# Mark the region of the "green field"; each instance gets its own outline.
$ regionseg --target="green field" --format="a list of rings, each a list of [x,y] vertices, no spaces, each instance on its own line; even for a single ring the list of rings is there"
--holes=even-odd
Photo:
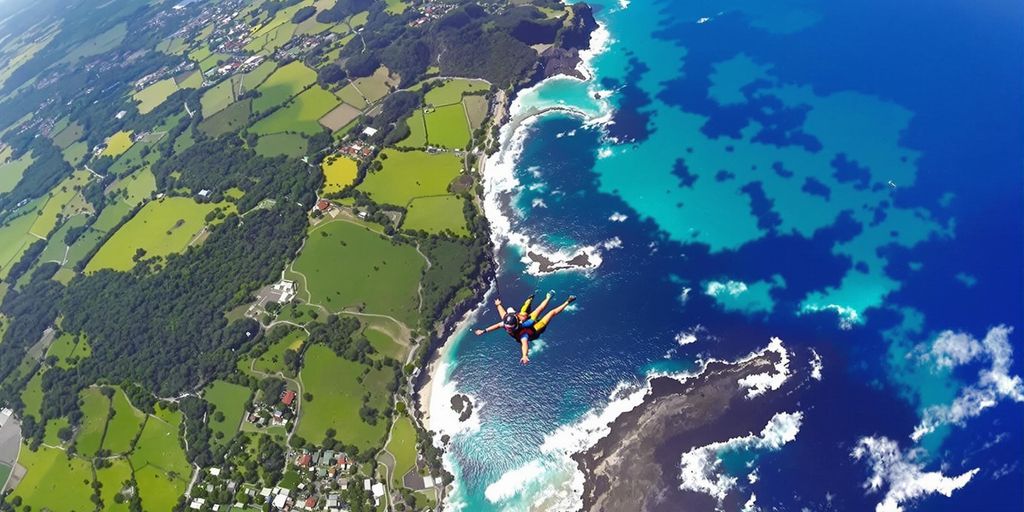
[[[106,173],[119,176],[128,174],[140,168],[151,165],[159,159],[160,155],[160,151],[153,150],[156,143],[148,139],[138,141],[116,159]],[[143,156],[143,153],[146,148],[150,149],[149,153]],[[163,134],[158,137],[162,138]]]
[[[487,83],[479,80],[455,79],[447,80],[443,85],[436,86],[429,90],[424,97],[424,101],[427,105],[431,105],[437,107],[457,103],[461,101],[464,94],[471,93],[476,93],[487,91],[490,87]]]
[[[300,158],[306,154],[308,147],[308,141],[300,135],[289,133],[275,133],[258,138],[255,150],[259,155],[266,157],[271,157],[279,155],[284,155],[296,158]]]
[[[75,366],[68,361],[73,357],[79,359],[91,356],[91,348],[84,336],[77,337],[69,333],[62,333],[50,346],[46,354],[46,358],[53,356],[57,358],[56,366],[65,369]]]
[[[367,328],[363,332],[364,335],[376,351],[388,357],[401,361],[405,353],[405,348],[392,339],[391,336],[380,330]]]
[[[185,130],[174,140],[173,149],[175,153],[179,153],[194,145],[195,142],[192,130],[190,128]]]
[[[370,77],[362,77],[354,80],[353,83],[362,95],[365,98],[370,102],[375,102],[387,95],[390,90],[386,82],[390,71],[385,67],[381,65]]]
[[[324,176],[324,183],[322,189],[322,194],[326,195],[340,191],[353,183],[357,176],[358,171],[356,162],[350,158],[338,156],[333,156],[327,158],[321,165]]]
[[[21,497],[24,505],[31,506],[33,510],[84,511],[92,509],[91,494],[92,470],[89,463],[79,458],[68,459],[65,451],[41,446],[34,452],[22,447],[18,462],[27,469],[27,473],[13,493],[6,501],[8,503],[16,497]]]
[[[220,380],[216,380],[204,391],[203,398],[210,403],[220,412],[224,415],[224,420],[218,422],[210,416],[209,425],[214,433],[223,433],[220,444],[226,444],[234,435],[238,429],[248,401],[251,395],[251,390],[246,387]]]
[[[51,191],[51,195],[39,213],[30,230],[33,233],[41,237],[47,236],[56,225],[65,208],[78,193],[75,187],[84,187],[88,182],[91,174],[86,171],[77,171],[57,185]]]
[[[22,154],[19,158],[0,165],[0,193],[6,193],[12,191],[24,174],[24,173],[34,160],[29,151]]]
[[[41,418],[41,408],[43,397],[42,382],[41,384],[43,371],[37,371],[32,377],[26,385],[21,395],[21,399],[25,407],[25,414],[35,416],[37,420]]]
[[[344,102],[361,110],[367,106],[367,102],[356,88],[350,83],[337,92],[337,96]]]
[[[159,200],[148,203],[130,220],[122,226],[100,249],[86,267],[85,271],[89,273],[106,268],[123,271],[128,270],[135,266],[133,259],[138,249],[145,250],[145,258],[160,257],[184,251],[190,243],[205,225],[205,216],[220,205],[209,203],[198,203],[187,197],[166,197]],[[233,209],[233,204],[227,203],[227,209]]]
[[[114,190],[119,191],[124,191],[127,197],[124,200],[131,204],[137,204],[150,197],[156,189],[155,177],[149,168],[145,167],[123,178],[115,185]]]
[[[408,4],[407,4],[401,0],[386,0],[387,7],[385,11],[390,14],[401,14],[408,8]]]
[[[103,448],[115,454],[126,453],[131,449],[131,443],[138,434],[146,418],[144,414],[133,407],[126,395],[120,388],[115,388],[115,393],[112,399],[111,404],[115,414],[109,421],[103,443]]]
[[[154,83],[141,90],[131,96],[139,103],[138,107],[140,114],[147,114],[166,100],[169,96],[178,91],[178,87],[173,78],[168,78]]]
[[[76,437],[77,452],[85,456],[91,457],[100,449],[110,407],[110,401],[102,395],[99,388],[94,387],[85,389],[81,393],[83,418]]]
[[[446,153],[431,154],[421,151],[397,151],[386,149],[381,152],[383,168],[379,171],[368,174],[359,188],[371,196],[374,201],[384,204],[405,205],[411,200],[416,197],[448,194],[448,185],[458,176],[462,169],[462,162],[457,155]]]
[[[291,376],[291,372],[284,364],[284,354],[286,349],[298,350],[307,337],[305,332],[301,329],[296,329],[269,347],[266,352],[259,356],[254,362],[252,367],[257,371],[270,374],[274,374],[279,372]]]
[[[88,145],[84,140],[70,145],[62,151],[63,157],[71,166],[76,167],[88,151]]]
[[[420,197],[411,201],[408,206],[408,211],[403,223],[402,228],[410,230],[421,230],[431,233],[440,233],[448,231],[460,236],[468,236],[469,234],[463,209],[465,203],[460,197],[453,195]]]
[[[426,127],[422,110],[417,109],[407,118],[406,123],[409,128],[410,134],[396,145],[400,147],[409,148],[423,148],[427,143],[427,136]]]
[[[465,149],[471,139],[465,111],[461,103],[435,108],[424,113],[427,135],[430,145],[454,149]]]
[[[318,120],[341,102],[334,95],[318,86],[314,85],[297,96],[288,104],[267,117],[262,119],[253,125],[250,131],[262,135],[290,131],[299,132],[311,136],[323,130]]]
[[[391,315],[410,325],[414,326],[418,308],[417,288],[424,261],[411,245],[395,244],[381,235],[359,225],[344,221],[320,223],[310,231],[305,247],[293,266],[294,270],[303,274],[306,279],[302,280],[312,298],[311,302],[320,304],[333,312],[347,308],[360,308],[369,313]]]
[[[316,72],[308,68],[300,61],[294,61],[276,70],[256,89],[261,94],[253,102],[252,109],[256,112],[261,112],[285,102],[316,81]]]
[[[202,73],[198,70],[193,70],[182,78],[177,82],[179,89],[195,89],[201,87],[203,84],[203,78]]]
[[[243,94],[249,90],[254,89],[270,76],[277,67],[277,63],[272,60],[265,60],[255,68],[249,72],[232,77],[232,81],[236,87],[236,94]]]
[[[106,147],[100,155],[116,157],[120,155],[129,149],[133,143],[131,139],[131,132],[122,130],[108,137],[106,141]]]
[[[233,90],[234,86],[232,80],[224,80],[213,87],[205,91],[200,99],[204,120],[219,112],[235,101]]]
[[[178,441],[178,427],[182,416],[180,412],[171,412],[158,407],[156,416],[148,417],[140,438],[130,457],[131,462],[134,467],[143,509],[147,511],[169,511],[174,508],[178,498],[186,490],[191,473],[191,468]]]
[[[18,260],[31,243],[39,239],[28,232],[38,216],[36,212],[41,204],[42,200],[38,199],[21,208],[25,212],[10,221],[7,225],[0,228],[0,278],[5,277],[11,265]]]
[[[84,134],[84,128],[78,122],[73,122],[52,137],[54,144],[61,148],[65,148],[81,139]]]
[[[124,483],[132,478],[132,470],[127,460],[118,458],[111,461],[112,466],[96,470],[96,479],[102,485],[101,496],[104,511],[129,511],[129,506],[127,501],[120,504],[116,503],[114,497],[125,487]]]
[[[402,479],[407,472],[415,467],[416,453],[416,432],[410,419],[402,414],[395,422],[392,428],[390,441],[386,448],[395,458],[394,484],[399,487],[403,486]]]
[[[211,137],[217,137],[225,133],[238,130],[246,125],[251,113],[251,109],[252,99],[246,99],[233,103],[211,117],[202,121],[198,126],[199,130]],[[178,148],[178,141],[175,141],[175,152],[182,151],[186,147]],[[192,136],[190,131],[186,130],[182,135],[189,137],[190,141]],[[190,142],[187,146],[191,146]]]
[[[488,113],[488,109],[489,105],[487,99],[481,95],[472,95],[463,97],[463,102],[470,125],[471,131],[480,128]]]
[[[63,63],[69,62],[73,63],[83,58],[94,56],[114,49],[119,46],[127,34],[127,24],[122,22],[103,33],[81,44],[75,45],[73,50],[60,62]]]
[[[386,407],[389,396],[386,387],[386,370],[372,370],[361,384],[360,377],[368,367],[359,363],[340,358],[330,349],[322,345],[314,345],[307,350],[304,366],[301,373],[305,391],[313,394],[315,400],[303,404],[301,416],[295,434],[315,443],[322,441],[328,428],[335,429],[337,439],[347,444],[354,445],[363,451],[380,445],[386,435],[385,420],[378,420],[376,425],[369,425],[360,419],[359,410],[362,405],[362,395],[370,393],[370,406],[382,410]]]
[[[204,73],[220,65],[231,58],[231,56],[226,54],[216,53],[208,56],[198,63],[200,70]]]

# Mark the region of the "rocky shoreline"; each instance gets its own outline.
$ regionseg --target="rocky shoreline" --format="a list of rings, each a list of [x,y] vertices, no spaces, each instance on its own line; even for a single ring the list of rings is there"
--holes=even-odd
[[[639,405],[617,417],[609,426],[611,432],[591,447],[572,456],[584,476],[583,510],[632,510],[663,511],[727,509],[738,510],[744,505],[732,492],[721,503],[709,494],[681,490],[681,456],[693,449],[759,432],[782,407],[788,389],[796,385],[793,378],[784,379],[779,388],[752,396],[750,382],[762,380],[765,375],[778,375],[780,367],[785,367],[786,351],[763,350],[737,362],[711,361],[699,374],[685,378],[667,376],[651,378],[647,393]]]

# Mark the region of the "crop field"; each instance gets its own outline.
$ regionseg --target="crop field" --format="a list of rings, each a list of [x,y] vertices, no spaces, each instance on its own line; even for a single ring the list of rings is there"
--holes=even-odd
[[[289,349],[297,351],[302,345],[307,337],[305,331],[300,329],[296,329],[269,347],[267,351],[255,359],[252,367],[257,371],[270,374],[281,373],[292,376],[290,371],[284,364],[284,352]]]
[[[435,108],[424,115],[429,143],[433,146],[438,146],[453,149],[464,149],[470,141],[470,134],[464,107],[461,103]]]
[[[107,147],[103,151],[101,155],[116,157],[127,151],[132,145],[131,132],[122,130],[114,134],[107,138],[106,143]]]
[[[487,99],[481,95],[471,95],[463,97],[463,102],[470,125],[471,131],[480,128],[488,113],[488,109],[489,105]]]
[[[353,83],[362,95],[365,98],[370,102],[375,102],[385,96],[390,91],[387,83],[389,72],[386,67],[381,66],[370,77],[362,77],[354,80]]]
[[[115,388],[115,393],[111,401],[111,405],[115,413],[113,417],[108,421],[107,428],[103,443],[103,448],[115,454],[126,453],[130,450],[132,442],[141,429],[146,418],[145,414],[134,408],[125,394],[120,388]]]
[[[375,350],[388,357],[401,361],[405,351],[404,347],[396,342],[389,335],[382,331],[377,329],[366,328],[363,333]]]
[[[225,445],[234,435],[238,429],[248,401],[251,395],[251,390],[246,387],[220,380],[216,380],[204,391],[203,398],[209,402],[220,412],[224,415],[223,421],[217,421],[211,416],[208,424],[215,434],[222,433],[224,438],[214,441]]]
[[[425,262],[411,245],[395,244],[381,235],[359,225],[344,221],[320,223],[310,231],[305,247],[292,268],[305,276],[304,282],[314,302],[334,312],[347,308],[361,308],[364,312],[391,315],[409,324],[414,324],[418,307],[417,286]]]
[[[402,227],[409,230],[421,230],[431,233],[440,233],[448,231],[460,236],[468,236],[469,232],[466,223],[465,215],[463,210],[464,202],[460,197],[453,195],[422,197],[414,199],[408,204],[408,212],[404,220]]]
[[[358,90],[350,83],[338,91],[337,95],[341,100],[350,105],[351,105],[360,110],[365,109],[368,104]]]
[[[340,191],[353,183],[357,176],[358,171],[356,162],[350,158],[339,156],[333,156],[327,158],[321,165],[325,180],[322,189],[322,194],[326,195]]]
[[[155,142],[150,141],[149,138],[140,140],[134,144],[126,151],[121,154],[108,169],[107,173],[119,176],[126,175],[137,169],[151,165],[156,162],[160,155],[160,151],[152,151]],[[142,155],[146,148],[152,149],[146,156]]]
[[[401,0],[386,0],[387,7],[385,10],[387,13],[396,15],[401,14],[408,8],[407,4]]]
[[[427,92],[424,97],[424,101],[427,105],[431,105],[437,107],[457,103],[461,101],[464,94],[471,93],[476,93],[487,91],[490,87],[486,82],[478,80],[456,79],[447,80],[443,85],[436,86]]]
[[[422,111],[423,110],[417,109],[407,118],[406,122],[410,132],[408,136],[397,144],[399,147],[416,148],[423,148],[427,143],[427,136],[426,127]]]
[[[260,137],[255,148],[256,153],[265,157],[271,157],[279,155],[284,155],[296,158],[300,158],[306,154],[308,146],[307,140],[300,135],[289,133],[277,133]]]
[[[73,63],[83,58],[94,56],[111,50],[119,46],[127,34],[127,28],[126,23],[121,23],[102,33],[79,45],[60,61],[63,63]]]
[[[359,414],[363,394],[370,393],[370,406],[382,410],[387,406],[388,394],[386,387],[375,385],[382,379],[369,376],[360,383],[360,376],[370,367],[338,357],[331,349],[321,345],[314,345],[308,349],[302,373],[302,380],[305,390],[314,396],[314,400],[303,405],[296,433],[306,439],[318,443],[323,440],[327,429],[332,427],[336,432],[336,438],[345,443],[357,446],[361,452],[381,444],[386,435],[385,421],[379,420],[375,426],[363,421]],[[387,370],[370,370],[371,374],[383,373]]]
[[[166,100],[169,96],[178,91],[178,87],[173,78],[168,78],[154,83],[139,91],[131,96],[140,103],[138,107],[140,114],[147,114]]]
[[[110,407],[110,401],[102,395],[99,388],[93,387],[82,391],[80,395],[83,400],[81,410],[83,414],[83,420],[76,436],[76,442],[77,452],[86,456],[93,456],[100,449]]]
[[[458,156],[450,153],[440,153],[432,154],[421,151],[397,151],[385,149],[382,153],[383,168],[379,171],[368,174],[359,188],[371,196],[373,200],[379,203],[404,206],[416,197],[448,194],[448,186],[462,171],[462,163]]]
[[[77,141],[81,139],[84,134],[84,129],[78,122],[72,122],[62,130],[54,135],[52,139],[55,145],[61,148],[65,148]]]
[[[58,218],[65,210],[65,206],[79,193],[74,187],[83,187],[88,183],[90,174],[86,171],[77,171],[54,187],[52,191],[52,196],[47,199],[36,220],[29,231],[41,237],[46,237],[57,224]]]
[[[18,260],[30,244],[39,239],[28,232],[37,217],[35,213],[42,201],[38,199],[23,208],[24,213],[14,219],[6,226],[0,228],[0,278],[5,277],[11,265]]]
[[[288,104],[267,117],[259,121],[252,126],[250,131],[262,135],[290,131],[299,132],[311,136],[323,130],[318,120],[337,106],[339,101],[334,95],[318,86],[314,85],[297,96]]]
[[[204,120],[219,112],[235,101],[233,90],[233,84],[231,80],[225,80],[204,92],[200,100]]]
[[[316,73],[299,61],[294,61],[276,70],[256,89],[262,94],[253,101],[252,109],[256,112],[261,112],[285,102],[316,81]]]
[[[183,76],[176,77],[176,81],[179,89],[195,89],[201,87],[203,83],[203,78],[201,72],[197,70],[194,70]]]
[[[132,268],[135,264],[134,257],[138,249],[145,250],[145,258],[162,257],[183,251],[205,225],[205,216],[220,205],[209,203],[198,203],[188,197],[166,197],[166,198],[148,203],[130,220],[121,227],[100,249],[86,267],[85,272],[90,273],[105,268],[124,271]],[[233,204],[228,203],[227,208],[234,209]]]
[[[342,103],[322,117],[319,121],[321,125],[335,132],[344,127],[361,115],[361,111],[347,103]]]
[[[124,482],[130,480],[132,476],[132,471],[129,464],[125,459],[111,459],[111,466],[96,470],[96,480],[102,484],[101,494],[101,498],[103,502],[103,510],[108,511],[129,511],[129,506],[127,501],[120,504],[115,502],[115,497],[124,487]]]
[[[235,88],[236,94],[243,94],[248,91],[256,88],[273,73],[278,64],[272,60],[267,59],[251,71],[243,74],[233,76],[231,80]]]
[[[11,191],[21,179],[27,169],[32,163],[34,159],[31,155],[31,151],[27,151],[17,159],[9,161],[0,166],[0,193],[6,193]]]
[[[42,382],[42,375],[45,371],[37,371],[32,377],[26,385],[21,395],[21,399],[24,405],[25,414],[35,416],[37,420],[41,418],[41,408],[43,397]]]
[[[123,190],[127,197],[123,200],[131,204],[137,204],[150,197],[156,189],[155,177],[149,167],[145,167],[121,179],[115,186],[115,190],[119,192]]]
[[[88,151],[88,145],[85,141],[81,141],[72,144],[63,149],[62,153],[65,161],[73,167],[77,166]]]
[[[18,462],[28,470],[26,475],[12,494],[6,501],[9,502],[16,497],[20,497],[24,505],[31,506],[33,510],[53,510],[57,511],[84,510],[82,504],[90,504],[92,473],[91,465],[79,457],[68,459],[65,451],[41,446],[34,452],[22,447]]]
[[[406,415],[402,415],[396,419],[392,428],[390,441],[386,448],[394,457],[396,462],[394,474],[395,484],[400,487],[402,486],[402,477],[415,466],[416,454],[416,433],[410,419]]]
[[[217,137],[223,134],[240,129],[245,126],[250,116],[251,110],[252,99],[246,99],[233,103],[211,117],[202,121],[198,126],[199,130],[211,137]],[[180,151],[192,145],[191,143],[184,145],[179,150],[178,141],[175,141],[175,152]],[[188,137],[189,142],[193,139],[190,131],[186,130],[181,137]]]

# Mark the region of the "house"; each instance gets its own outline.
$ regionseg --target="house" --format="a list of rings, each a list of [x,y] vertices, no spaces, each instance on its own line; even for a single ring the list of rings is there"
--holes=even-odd
[[[221,469],[219,468],[214,467],[209,469],[209,474],[213,476],[219,476],[221,472]]]
[[[298,466],[303,467],[307,467],[310,465],[311,461],[311,455],[309,454],[303,454],[299,459],[297,463]]]
[[[287,494],[277,494],[273,500],[272,506],[279,509],[283,509],[287,503]]]
[[[291,390],[286,390],[283,394],[281,398],[282,403],[287,406],[291,406],[296,396],[295,392]]]
[[[332,206],[331,202],[325,199],[319,199],[316,204],[314,208],[318,211],[323,212],[327,212],[330,208]]]
[[[304,504],[307,509],[311,509],[316,506],[317,501],[314,497],[310,497],[305,500]]]
[[[368,137],[372,137],[378,133],[378,130],[374,128],[370,127],[367,127],[361,132]]]

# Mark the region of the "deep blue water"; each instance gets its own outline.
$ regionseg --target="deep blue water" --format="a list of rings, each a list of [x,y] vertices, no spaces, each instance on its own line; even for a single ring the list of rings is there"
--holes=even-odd
[[[516,170],[520,184],[513,227],[550,250],[619,241],[622,247],[601,249],[603,264],[589,272],[561,272],[538,277],[525,273],[521,247],[502,245],[497,291],[509,306],[535,291],[554,290],[556,304],[571,292],[579,296],[578,306],[554,320],[529,366],[519,365],[517,345],[502,333],[452,340],[450,379],[479,402],[479,430],[455,435],[449,458],[460,482],[455,501],[467,510],[524,509],[550,489],[565,490],[567,469],[539,448],[555,430],[604,405],[618,383],[640,383],[649,371],[689,369],[699,358],[736,358],[780,337],[794,354],[794,371],[805,378],[810,347],[822,355],[825,379],[802,386],[785,410],[804,413],[798,437],[780,450],[725,458],[721,469],[739,478],[738,496],[755,495],[762,510],[871,510],[887,491],[866,491],[869,463],[850,457],[859,437],[870,436],[897,440],[902,452],[919,451],[915,464],[953,476],[978,467],[978,474],[950,497],[934,494],[903,504],[913,510],[1020,510],[1024,505],[1021,467],[1023,406],[1007,399],[958,425],[946,426],[914,443],[909,437],[926,406],[947,404],[976,380],[985,360],[942,372],[915,356],[943,330],[962,331],[980,340],[996,324],[1017,328],[1009,340],[1017,348],[1023,332],[1024,118],[1024,5],[1018,2],[945,0],[922,5],[909,2],[712,2],[635,0],[625,9],[612,3],[597,10],[615,43],[593,62],[597,76],[590,86],[613,91],[614,122],[603,127],[586,127],[581,119],[561,114],[546,116],[530,127]],[[490,500],[485,491],[506,473],[524,467],[517,493]],[[706,294],[709,284],[731,282],[748,287],[735,297]],[[845,329],[833,310],[814,311],[832,304],[856,310],[857,316]],[[680,347],[675,335],[698,327],[698,342]],[[552,88],[549,94],[571,105],[581,96]],[[498,320],[489,299],[477,324]],[[757,470],[757,483],[747,483],[750,459]],[[1009,374],[1022,374],[1019,353]]]

